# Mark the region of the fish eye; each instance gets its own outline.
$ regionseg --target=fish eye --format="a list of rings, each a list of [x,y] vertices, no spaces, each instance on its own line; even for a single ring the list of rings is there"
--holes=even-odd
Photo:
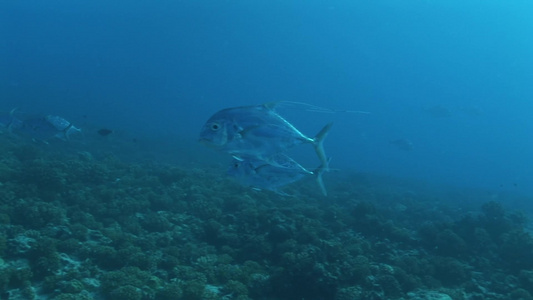
[[[214,131],[216,131],[220,129],[220,125],[218,123],[215,123],[211,124],[211,129]]]

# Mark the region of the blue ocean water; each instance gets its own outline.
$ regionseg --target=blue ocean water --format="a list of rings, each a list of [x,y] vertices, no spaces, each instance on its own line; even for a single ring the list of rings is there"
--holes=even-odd
[[[327,114],[281,109],[280,113],[311,137],[327,122],[335,123],[325,145],[333,168],[421,179],[436,183],[531,193],[532,170],[531,115],[533,92],[533,23],[530,16],[533,6],[529,1],[426,1],[45,1],[0,1],[0,108],[5,112],[16,106],[21,112],[57,114],[77,123],[119,129],[137,137],[160,138],[164,141],[179,140],[182,148],[198,154],[198,161],[221,158],[196,143],[199,129],[210,115],[222,108],[276,101],[297,101],[334,109],[369,111],[368,115],[348,113]],[[412,144],[410,152],[400,149],[390,142],[401,139]],[[309,155],[305,163],[314,167],[313,157]],[[177,151],[176,156],[191,156]]]
[[[46,112],[66,116],[75,122],[84,116],[92,123],[157,137],[182,136],[194,147],[198,131],[205,119],[220,108],[282,100],[303,102],[336,109],[369,110],[370,115],[341,114],[329,115],[304,112],[286,112],[302,130],[312,136],[325,122],[334,121],[335,126],[326,144],[334,166],[453,184],[531,191],[529,184],[533,178],[530,135],[533,126],[530,120],[533,74],[531,4],[526,1],[411,1],[407,2],[389,1],[162,1],[155,3],[144,1],[51,1],[2,1],[0,12],[0,104],[5,111],[15,107],[34,113]],[[413,143],[413,151],[398,151],[389,141],[405,138]],[[441,108],[449,112],[449,116],[432,115],[431,108]]]

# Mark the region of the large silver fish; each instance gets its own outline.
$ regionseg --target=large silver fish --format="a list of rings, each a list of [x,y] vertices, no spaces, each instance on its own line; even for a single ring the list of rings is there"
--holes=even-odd
[[[284,154],[279,154],[272,157],[270,161],[265,161],[254,158],[244,158],[234,157],[233,161],[227,173],[236,179],[242,185],[258,189],[264,189],[273,191],[277,193],[285,195],[279,189],[289,184],[297,181],[308,175],[315,175],[320,188],[323,194],[328,195],[322,180],[322,174],[325,168],[318,168],[317,171],[310,171],[305,168],[289,157]]]
[[[312,144],[321,162],[322,169],[328,170],[328,160],[324,151],[323,142],[333,123],[326,124],[319,133],[313,138],[306,136],[274,110],[275,103],[268,103],[259,105],[229,108],[219,111],[209,118],[203,127],[200,134],[200,141],[208,146],[241,158],[255,158],[269,162],[272,156],[281,153],[294,146],[301,144]]]

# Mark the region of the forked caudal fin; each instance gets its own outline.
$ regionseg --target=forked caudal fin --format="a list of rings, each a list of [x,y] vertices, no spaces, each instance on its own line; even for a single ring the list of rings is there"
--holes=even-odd
[[[326,155],[324,150],[323,143],[333,124],[334,123],[329,123],[324,126],[321,130],[315,137],[313,140],[314,147],[317,154],[321,163],[320,167],[316,171],[312,172],[317,175],[317,182],[323,194],[323,195],[327,196],[327,191],[323,182],[322,178],[322,174],[327,171],[329,171],[329,163],[330,159],[328,159]]]
[[[76,127],[71,123],[69,123],[65,129],[64,129],[59,133],[55,136],[65,141],[67,141],[70,139],[70,135],[73,133],[83,133],[82,130]]]
[[[317,182],[321,191],[324,196],[327,196],[327,191],[323,181],[322,175],[326,170],[324,165],[320,165],[314,172],[313,170],[313,173],[316,177]],[[328,165],[331,159],[330,157],[327,161]]]
[[[313,142],[314,147],[317,154],[321,163],[321,168],[325,170],[323,171],[328,171],[329,169],[329,161],[325,153],[323,145],[324,140],[329,132],[333,124],[334,123],[328,123],[328,124],[324,126],[318,134],[314,137]]]

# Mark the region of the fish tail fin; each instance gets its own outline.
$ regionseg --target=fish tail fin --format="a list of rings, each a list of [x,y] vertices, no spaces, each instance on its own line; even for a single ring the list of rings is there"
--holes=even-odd
[[[70,140],[70,135],[75,132],[78,132],[83,134],[82,130],[76,127],[71,123],[60,133],[61,134],[57,137],[66,141]]]
[[[316,180],[323,195],[325,196],[329,195],[327,194],[327,190],[323,181],[323,180],[322,176],[325,171],[327,171],[329,170],[325,168],[328,167],[322,164],[312,173],[316,176]],[[328,166],[331,159],[330,157],[327,161],[328,164]]]
[[[73,133],[81,133],[83,137],[83,131],[79,128],[76,127],[72,125],[66,132],[65,130],[65,135],[67,139],[70,139],[70,135]]]
[[[317,182],[321,191],[324,196],[327,196],[327,190],[325,186],[323,181],[322,174],[323,174],[325,170],[324,168],[320,168],[317,172],[316,177]]]
[[[327,136],[333,124],[334,123],[328,123],[328,124],[324,126],[321,130],[315,137],[313,140],[315,150],[319,158],[321,163],[321,168],[325,170],[323,171],[328,171],[329,169],[329,161],[325,153],[323,145],[324,140]]]
[[[13,108],[9,113],[11,119],[8,125],[7,126],[7,131],[12,134],[14,125],[14,120],[16,119],[14,115],[18,108]]]

